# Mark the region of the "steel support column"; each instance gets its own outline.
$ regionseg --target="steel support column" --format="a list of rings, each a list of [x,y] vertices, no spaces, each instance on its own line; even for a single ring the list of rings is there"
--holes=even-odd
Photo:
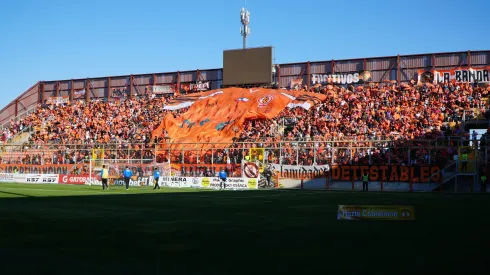
[[[59,97],[60,95],[60,82],[56,82],[56,97]]]
[[[74,89],[74,81],[72,78],[70,81],[70,90],[69,99],[70,103],[71,103],[73,99]]]
[[[177,75],[177,85],[175,93],[179,93],[180,95],[180,90],[181,82],[180,84],[181,79],[180,77],[180,73],[178,70]]]
[[[129,98],[133,98],[133,75],[130,75],[130,89]]]
[[[397,85],[399,86],[401,82],[401,70],[400,55],[398,55],[397,58],[397,75],[396,79],[397,81]]]
[[[277,83],[277,87],[280,88],[281,88],[281,74],[280,65],[277,65],[276,67]]]
[[[19,100],[15,100],[15,104],[14,102],[15,106],[15,117],[17,121],[18,112],[18,108]]]
[[[109,101],[112,97],[112,92],[111,77],[107,77],[107,96],[106,100]]]
[[[40,82],[39,85],[38,89],[39,93],[39,99],[41,104],[44,104],[44,82]]]
[[[87,78],[86,82],[85,83],[85,97],[87,104],[90,100],[90,94],[89,96],[90,86],[91,86],[90,83],[90,79]]]

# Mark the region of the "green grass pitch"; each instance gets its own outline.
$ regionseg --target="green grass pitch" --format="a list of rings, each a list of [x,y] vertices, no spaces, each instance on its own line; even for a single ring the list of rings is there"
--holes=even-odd
[[[183,189],[164,189],[154,192],[150,187],[132,188],[128,191],[120,186],[102,192],[101,187],[89,186],[0,184],[0,274],[252,274],[488,274],[490,249],[490,197],[484,194],[366,193],[314,191],[297,190],[249,191],[210,191]],[[416,221],[337,221],[336,216],[338,204],[401,205],[414,205]]]

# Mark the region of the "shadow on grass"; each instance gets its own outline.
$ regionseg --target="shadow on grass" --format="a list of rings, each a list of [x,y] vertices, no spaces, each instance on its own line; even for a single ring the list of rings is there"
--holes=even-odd
[[[184,192],[141,193],[44,197],[23,197],[0,200],[0,256],[4,262],[1,274],[246,274],[388,274],[392,273],[401,274],[400,260],[416,256],[430,261],[415,261],[403,266],[405,273],[420,274],[424,272],[439,273],[457,271],[478,274],[480,266],[473,264],[467,268],[466,262],[478,263],[482,260],[466,252],[462,261],[458,248],[463,245],[472,245],[472,252],[479,253],[488,247],[488,241],[467,244],[471,239],[457,237],[477,235],[487,228],[484,224],[487,218],[463,209],[486,209],[481,196],[463,197],[434,196],[429,194],[338,192],[315,192],[303,190],[237,191],[206,192],[189,190]],[[337,204],[399,204],[416,205],[417,221],[408,223],[396,222],[356,222],[336,220]],[[453,249],[440,249],[450,238]],[[452,264],[439,265],[443,260]],[[455,227],[459,234],[453,233]]]
[[[9,192],[4,191],[0,191],[0,194],[14,195],[17,196],[30,198],[28,197],[36,197],[34,196],[24,194]],[[12,197],[0,197],[0,201],[2,199],[12,199]]]

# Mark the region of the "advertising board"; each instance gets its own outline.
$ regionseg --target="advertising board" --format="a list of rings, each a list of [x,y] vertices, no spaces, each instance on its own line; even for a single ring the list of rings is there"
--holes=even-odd
[[[220,179],[216,177],[163,177],[159,179],[159,183],[163,186],[178,188],[206,188],[215,189],[220,188]],[[258,189],[258,183],[257,179],[239,178],[228,178],[226,182],[226,188],[231,189],[241,190],[254,189]]]

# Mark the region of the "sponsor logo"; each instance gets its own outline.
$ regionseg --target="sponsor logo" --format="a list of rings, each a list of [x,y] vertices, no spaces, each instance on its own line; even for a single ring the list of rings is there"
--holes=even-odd
[[[14,179],[14,178],[13,174],[1,173],[0,176],[0,181],[7,181],[5,182],[13,181]]]
[[[206,188],[210,186],[210,182],[209,178],[203,178],[202,181],[202,185],[205,189]]]
[[[257,183],[256,179],[249,179],[248,182],[248,188],[252,189],[256,189],[257,187]]]
[[[149,185],[150,179],[149,177],[137,177],[137,179],[135,180],[131,178],[129,181],[129,185],[132,186],[144,186]],[[123,186],[125,186],[125,183],[124,178],[120,178],[114,181],[114,185]]]
[[[258,106],[261,107],[266,107],[274,98],[274,97],[270,95],[267,95],[257,100],[259,104]]]
[[[198,178],[194,178],[193,177],[192,182],[194,185],[198,185],[199,183],[199,179]]]
[[[42,178],[42,182],[45,183],[54,183],[56,182],[56,178],[51,177],[49,178]]]
[[[26,177],[26,182],[29,183],[34,183],[39,182],[40,178],[41,177]]]
[[[62,184],[84,184],[91,181],[91,179],[89,175],[59,175],[59,183]],[[98,178],[93,176],[92,179],[94,180],[98,180],[96,179]]]

